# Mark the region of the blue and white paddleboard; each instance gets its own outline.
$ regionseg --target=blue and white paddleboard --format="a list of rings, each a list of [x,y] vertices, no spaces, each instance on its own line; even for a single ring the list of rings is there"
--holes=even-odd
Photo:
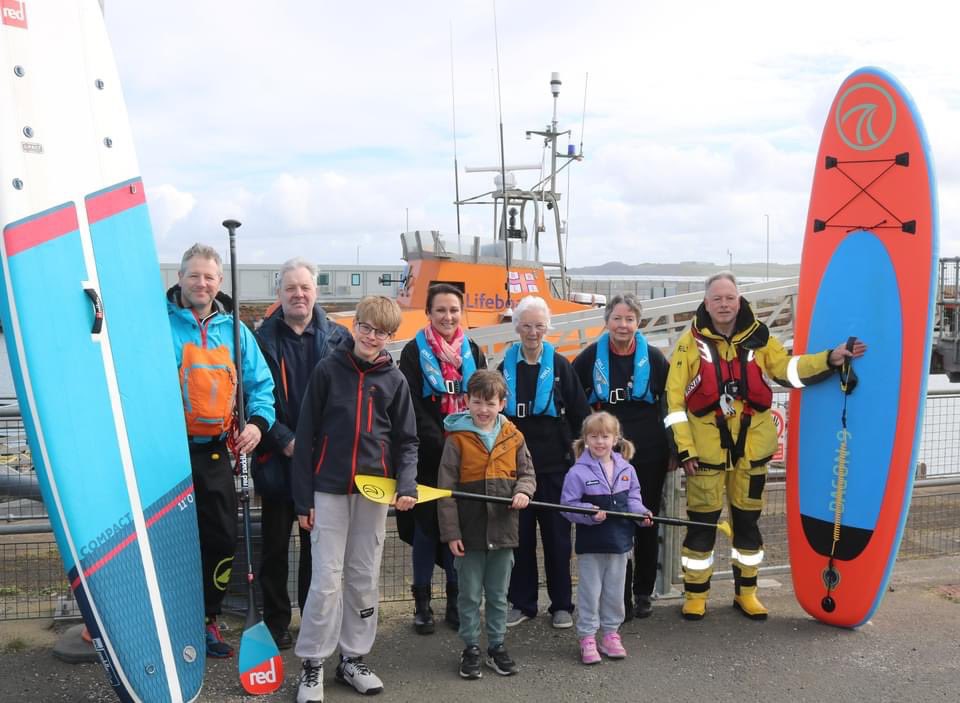
[[[0,310],[12,369],[37,474],[69,580],[112,686],[122,701],[191,701],[198,696],[204,672],[203,604],[196,513],[177,374],[155,247],[120,84],[97,0],[3,0],[0,30]]]

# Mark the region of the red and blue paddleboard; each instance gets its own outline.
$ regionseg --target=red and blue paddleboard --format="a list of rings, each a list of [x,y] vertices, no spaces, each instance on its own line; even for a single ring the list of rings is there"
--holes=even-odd
[[[198,698],[205,664],[204,619],[196,511],[177,370],[155,245],[119,80],[97,0],[2,0],[0,31],[0,313],[10,361],[37,476],[69,582],[113,691],[122,702],[183,703]]]
[[[828,114],[817,159],[803,249],[794,336],[795,354],[829,349],[853,336],[868,344],[867,354],[852,364],[859,383],[846,395],[838,376],[791,395],[787,473],[788,531],[791,568],[796,597],[807,613],[828,624],[854,628],[868,621],[879,606],[894,564],[910,503],[929,369],[938,233],[936,192],[929,148],[917,107],[901,85],[888,72],[866,67],[851,74],[841,85]]]

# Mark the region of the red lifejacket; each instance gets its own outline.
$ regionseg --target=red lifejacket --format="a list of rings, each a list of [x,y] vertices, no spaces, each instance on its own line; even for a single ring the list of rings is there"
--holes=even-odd
[[[772,403],[772,392],[763,377],[762,370],[756,361],[752,350],[737,347],[737,359],[728,361],[721,359],[715,342],[699,333],[694,326],[692,332],[699,349],[700,363],[698,374],[688,385],[685,392],[687,410],[699,418],[713,411],[720,412],[720,400],[725,388],[730,395],[743,401],[746,414],[768,410]]]

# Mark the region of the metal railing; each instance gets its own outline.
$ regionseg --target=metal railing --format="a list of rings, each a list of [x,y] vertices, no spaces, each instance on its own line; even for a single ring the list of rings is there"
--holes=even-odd
[[[48,617],[74,617],[78,615],[32,472],[22,424],[18,417],[0,417],[0,464],[7,470],[0,481],[0,620]],[[897,559],[928,558],[960,553],[960,389],[953,391],[931,391],[927,398],[914,495]],[[766,558],[762,574],[788,571],[786,539],[785,496],[782,464],[771,467],[761,525],[764,537]],[[398,540],[392,516],[388,524],[380,581],[382,601],[408,600],[412,574],[410,547]],[[670,594],[680,581],[679,554],[683,531],[675,528],[661,529],[663,544],[659,593]],[[245,606],[244,549],[240,544],[225,607],[240,610]],[[683,482],[678,471],[667,481],[665,513],[684,516]],[[296,533],[290,544],[290,593],[295,594],[298,547]],[[254,510],[254,562],[259,561],[259,510]],[[717,577],[722,577],[729,567],[717,549]],[[434,593],[443,595],[442,570],[435,570]],[[787,394],[777,392],[774,402],[786,409]]]

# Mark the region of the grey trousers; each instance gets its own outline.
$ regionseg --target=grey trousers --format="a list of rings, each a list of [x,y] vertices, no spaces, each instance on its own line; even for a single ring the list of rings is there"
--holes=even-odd
[[[378,619],[379,575],[385,536],[385,525],[388,506],[372,502],[359,495],[338,495],[315,492],[315,521],[311,532],[312,574],[295,651],[299,658],[323,661],[333,654],[339,644],[343,657],[365,656],[371,649],[375,639]]]
[[[625,618],[624,591],[626,565],[630,552],[619,554],[597,553],[578,554],[577,619],[576,626],[578,637],[594,636],[599,629],[602,635],[618,631]]]

